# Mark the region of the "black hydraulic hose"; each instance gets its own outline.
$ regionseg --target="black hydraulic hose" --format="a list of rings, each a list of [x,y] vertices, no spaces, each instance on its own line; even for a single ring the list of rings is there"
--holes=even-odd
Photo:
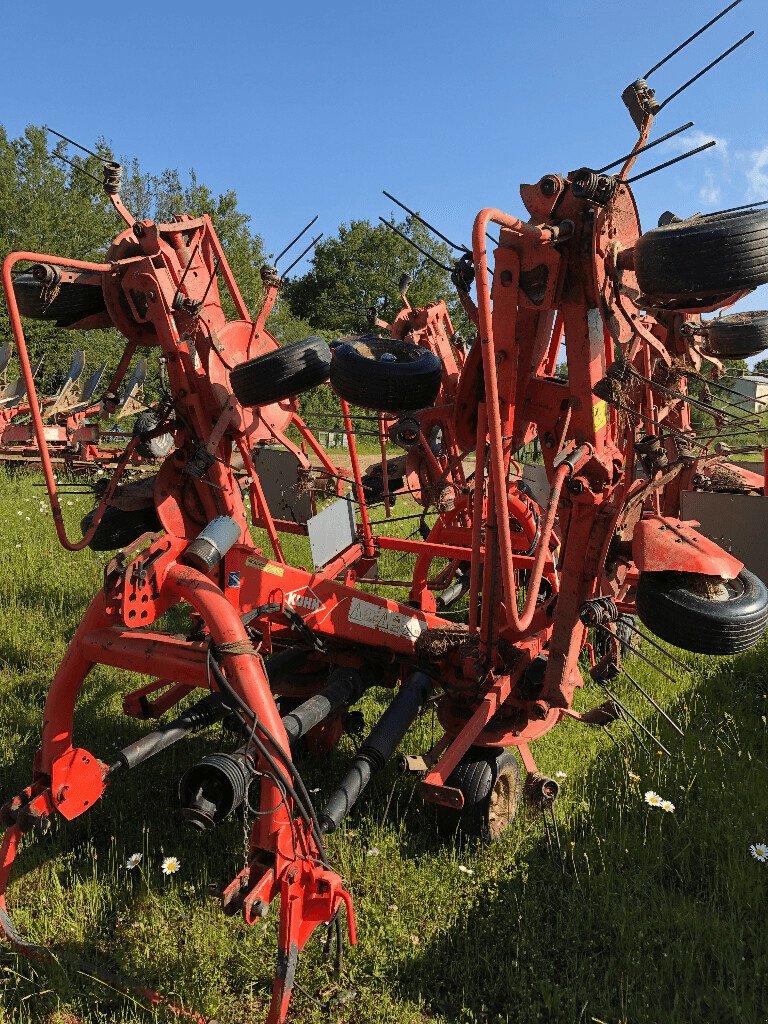
[[[282,747],[280,743],[259,720],[257,715],[237,693],[221,670],[215,658],[211,655],[210,662],[211,669],[219,685],[228,698],[235,704],[252,724],[251,742],[262,755],[273,770],[275,778],[291,798],[307,826],[312,830],[321,860],[326,867],[330,867],[319,821],[312,802],[299,772]],[[295,789],[268,749],[256,734],[257,730],[261,732],[272,746],[285,769],[291,776],[296,784]]]
[[[430,676],[417,670],[407,678],[361,747],[355,760],[339,786],[331,796],[320,814],[320,827],[324,833],[335,831],[358,799],[374,773],[380,771],[389,759],[426,702],[433,685]]]

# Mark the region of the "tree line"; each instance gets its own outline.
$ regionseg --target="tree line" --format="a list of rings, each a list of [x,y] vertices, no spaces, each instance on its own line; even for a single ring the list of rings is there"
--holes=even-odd
[[[249,214],[242,209],[235,189],[216,194],[191,170],[185,175],[170,167],[156,175],[144,169],[136,158],[116,156],[103,138],[94,146],[99,158],[74,156],[63,141],[52,146],[44,127],[32,126],[14,139],[0,125],[0,253],[23,249],[100,262],[113,236],[124,227],[101,189],[101,160],[118,160],[123,166],[121,197],[139,220],[169,221],[175,214],[210,215],[246,303],[255,313],[262,298],[261,266],[271,258]],[[368,307],[376,307],[381,318],[392,319],[401,307],[398,284],[404,273],[412,279],[408,297],[414,306],[445,297],[459,327],[465,322],[447,272],[384,225],[358,219],[347,222],[316,246],[307,270],[286,280],[267,326],[281,344],[317,333],[329,339],[366,330]],[[41,393],[49,393],[68,366],[73,350],[85,349],[87,368],[105,361],[114,368],[126,343],[116,330],[81,332],[60,329],[50,323],[27,320],[24,329],[33,359],[44,358],[39,380]],[[440,264],[451,265],[450,248],[435,239],[414,217],[391,222]],[[305,410],[327,407],[331,401],[324,388],[304,400]],[[0,302],[0,341],[12,336],[5,301]],[[158,350],[146,352],[152,368],[157,371]]]

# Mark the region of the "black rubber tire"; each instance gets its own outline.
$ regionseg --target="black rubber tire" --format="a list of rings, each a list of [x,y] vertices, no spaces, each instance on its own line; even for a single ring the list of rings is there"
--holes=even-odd
[[[367,505],[371,506],[376,504],[383,503],[385,490],[383,476],[379,475],[368,475],[362,477],[362,484],[364,497]],[[390,508],[394,507],[396,500],[396,492],[404,486],[404,477],[389,478],[389,500]]]
[[[668,572],[641,572],[636,592],[637,616],[656,636],[684,650],[713,655],[731,655],[746,650],[758,642],[768,625],[768,591],[762,581],[745,568],[734,581],[723,581],[719,578],[690,573]],[[719,591],[720,599],[707,596],[701,592],[712,585]]]
[[[679,223],[671,223],[643,234],[634,247],[634,267],[640,289],[647,295],[663,299],[690,296],[726,295],[746,289],[753,289],[768,281],[768,210],[749,210],[732,213],[719,213],[695,217]]]
[[[159,459],[164,458],[174,449],[174,439],[172,433],[167,433],[150,438],[144,436],[155,430],[160,424],[159,418],[153,410],[143,410],[136,418],[133,429],[133,437],[141,437],[135,450],[141,457],[148,459]]]
[[[747,358],[758,354],[768,348],[768,311],[747,311],[705,321],[701,324],[705,329],[705,343],[704,350],[709,354],[726,358]]]
[[[94,551],[113,551],[131,544],[143,534],[149,532],[159,532],[162,527],[154,507],[128,511],[121,510],[113,506],[108,506],[88,546]],[[81,520],[81,529],[84,535],[89,528],[96,510],[94,509]]]
[[[447,785],[460,790],[464,797],[464,807],[460,810],[436,804],[436,817],[438,832],[447,837],[479,838],[488,841],[499,838],[500,834],[492,831],[489,819],[490,804],[493,789],[502,773],[508,774],[514,786],[514,811],[519,804],[522,793],[522,784],[519,764],[514,754],[507,749],[471,747],[448,778]]]
[[[377,338],[372,336],[340,345],[334,349],[330,371],[330,381],[337,393],[350,404],[381,411],[404,411],[425,409],[433,405],[440,389],[442,373],[441,361],[429,350],[402,340]]]
[[[312,336],[287,345],[241,364],[230,372],[230,386],[238,402],[245,407],[264,406],[293,397],[319,385],[328,380],[331,361],[331,353],[327,342],[323,338]]]
[[[13,285],[20,314],[35,320],[53,321],[57,327],[66,328],[86,318],[106,311],[102,289],[94,285],[81,284],[76,282],[64,282],[60,284],[53,300],[47,304],[45,299],[46,287],[29,273],[23,273],[14,278]]]

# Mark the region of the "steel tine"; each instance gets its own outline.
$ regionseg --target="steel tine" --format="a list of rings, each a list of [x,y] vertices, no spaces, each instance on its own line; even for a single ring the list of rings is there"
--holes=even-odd
[[[71,139],[46,125],[45,124],[44,130],[56,136],[60,139],[72,145],[91,156],[104,162],[105,157],[101,156],[79,143]]]
[[[712,140],[707,143],[683,154],[662,163],[630,178],[626,179],[626,184],[631,184],[643,179],[659,171],[678,163],[713,147],[717,145],[716,140]]]
[[[601,684],[612,701],[627,714],[644,733],[665,753],[671,757],[671,753],[665,745],[635,716],[631,710],[621,703],[617,696],[604,684]]]
[[[275,258],[274,262],[275,267],[278,262],[309,229],[318,219],[320,215],[316,215]]]
[[[639,657],[651,667],[666,677],[670,682],[674,683],[678,682],[672,676],[659,666],[653,662],[638,649],[633,648],[631,644],[624,640],[617,634],[613,633],[600,623],[600,628],[616,638],[619,642],[633,654]]]
[[[690,36],[654,65],[644,76],[646,80],[655,72],[702,34],[721,19],[728,13],[742,2],[742,0],[735,0],[714,17]]]
[[[676,732],[682,737],[685,735],[683,731],[656,701],[628,671],[622,666],[621,670],[630,681],[649,702],[663,717]]]
[[[554,808],[554,803],[550,803],[549,810],[552,821],[552,825],[555,836],[560,867],[562,873],[565,873],[565,865],[562,848],[556,816]]]
[[[625,757],[625,752],[618,740],[613,735],[607,725],[601,725],[601,729],[605,732],[608,737],[614,744],[623,758]]]
[[[663,648],[656,640],[625,620],[623,624],[633,632],[649,643],[675,663],[690,673],[694,674],[694,669]]]
[[[542,816],[548,848],[550,855],[554,861],[560,860],[560,864],[562,865],[562,859],[557,857],[553,841],[550,827],[546,812],[546,808],[542,806],[541,810]]]
[[[652,753],[646,745],[641,736],[637,733],[629,719],[624,712],[623,706],[621,707],[617,706],[617,710],[621,720],[625,724],[636,743],[640,745],[649,758],[653,757]]]
[[[471,254],[471,250],[463,245],[458,245],[453,242],[427,221],[419,214],[412,210],[386,190],[382,190],[384,195],[391,200],[433,232],[438,237],[456,250]]]
[[[379,215],[379,219],[384,225],[397,234],[424,256],[447,273],[451,273],[451,269],[441,263],[432,255],[422,248],[394,225],[389,222],[383,217]]]
[[[657,113],[664,109],[669,103],[702,77],[752,37],[755,33],[751,31],[729,48],[665,99],[660,105]]]
[[[324,232],[322,232],[312,240],[309,244],[281,275],[281,279],[284,279],[286,276],[298,263],[320,240],[323,236]]]
[[[689,129],[694,126],[694,122],[691,121],[646,144],[646,145],[629,153],[597,170],[597,174],[603,174],[615,167],[622,164],[629,159],[640,155],[644,153],[675,136]]]
[[[76,171],[92,179],[102,185],[102,180],[83,168],[79,165],[60,154],[54,152],[51,155],[55,158],[60,160],[67,164]]]

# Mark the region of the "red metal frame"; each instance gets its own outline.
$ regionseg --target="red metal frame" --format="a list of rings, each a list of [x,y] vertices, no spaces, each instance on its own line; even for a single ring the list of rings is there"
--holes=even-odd
[[[442,359],[445,374],[436,408],[420,413],[419,488],[446,483],[453,489],[453,507],[442,511],[426,542],[375,536],[368,515],[349,408],[341,403],[361,521],[358,539],[317,572],[288,564],[279,533],[306,529],[274,520],[249,452],[255,444],[282,443],[309,470],[308,458],[286,433],[293,425],[331,478],[338,473],[290,400],[259,408],[242,408],[230,393],[229,371],[277,346],[265,325],[280,283],[268,274],[260,313],[251,320],[209,218],[178,217],[172,224],[135,223],[115,193],[110,197],[129,227],[114,239],[103,265],[28,252],[11,253],[3,263],[4,288],[59,540],[70,551],[88,545],[136,444],[130,441],[86,536],[74,542],[65,534],[48,445],[13,287],[12,270],[20,260],[66,265],[101,275],[108,317],[129,339],[118,377],[138,346],[158,345],[166,359],[176,448],[157,472],[154,497],[163,532],[112,563],[51,684],[32,784],[7,806],[0,884],[4,894],[22,829],[57,812],[69,820],[91,808],[110,783],[111,767],[73,741],[73,713],[82,684],[94,663],[144,671],[158,680],[125,697],[128,713],[162,713],[195,688],[221,688],[208,671],[214,650],[227,684],[269,732],[266,748],[254,756],[263,780],[246,869],[228,885],[224,900],[253,924],[262,905],[280,897],[280,953],[268,1023],[285,1020],[297,954],[318,924],[331,922],[344,905],[354,942],[353,906],[340,876],[328,866],[319,836],[274,774],[274,759],[291,766],[290,746],[260,656],[314,640],[314,665],[374,665],[390,685],[430,658],[439,688],[437,714],[446,734],[434,747],[422,789],[426,798],[460,808],[463,798],[448,780],[470,746],[516,746],[528,771],[536,771],[529,745],[571,712],[573,693],[583,683],[576,660],[587,641],[579,610],[590,599],[604,595],[631,607],[630,588],[639,571],[675,564],[691,572],[735,575],[743,566],[710,543],[694,543],[695,529],[662,512],[664,480],[635,480],[634,451],[639,428],[596,394],[619,353],[650,378],[660,362],[699,358],[683,328],[687,316],[641,315],[630,254],[640,229],[632,192],[622,179],[606,206],[575,197],[569,180],[552,176],[521,189],[532,223],[489,208],[477,215],[472,236],[478,305],[462,292],[462,302],[478,328],[478,340],[466,359],[452,345],[453,330],[443,303],[401,311],[389,333],[433,349]],[[424,643],[455,625],[436,613],[436,593],[465,561],[469,563],[469,623],[457,642],[432,657]],[[362,578],[383,549],[417,555],[407,604],[364,591]],[[240,537],[207,576],[184,564],[185,551],[207,523],[222,515],[236,522]],[[543,508],[527,497],[512,453],[535,436],[541,443],[550,491]],[[195,640],[145,629],[181,601],[192,607]],[[249,479],[254,525],[265,527],[274,557],[255,547],[232,457],[239,450]],[[656,423],[662,415],[688,430],[684,403],[664,401],[646,386],[642,406]],[[526,672],[537,657],[547,659],[543,683],[536,693],[526,687]],[[501,227],[491,284],[485,238],[490,223]],[[240,318],[227,322],[219,293],[218,270]],[[563,335],[569,372],[568,383],[552,377]],[[316,684],[298,678],[277,693],[312,692]],[[434,425],[443,430],[444,450],[436,456],[428,443]],[[466,478],[460,458],[475,448],[475,478]],[[214,458],[204,473],[194,469],[202,450]],[[449,563],[434,579],[428,575],[435,558]],[[251,634],[241,620],[252,612]]]

